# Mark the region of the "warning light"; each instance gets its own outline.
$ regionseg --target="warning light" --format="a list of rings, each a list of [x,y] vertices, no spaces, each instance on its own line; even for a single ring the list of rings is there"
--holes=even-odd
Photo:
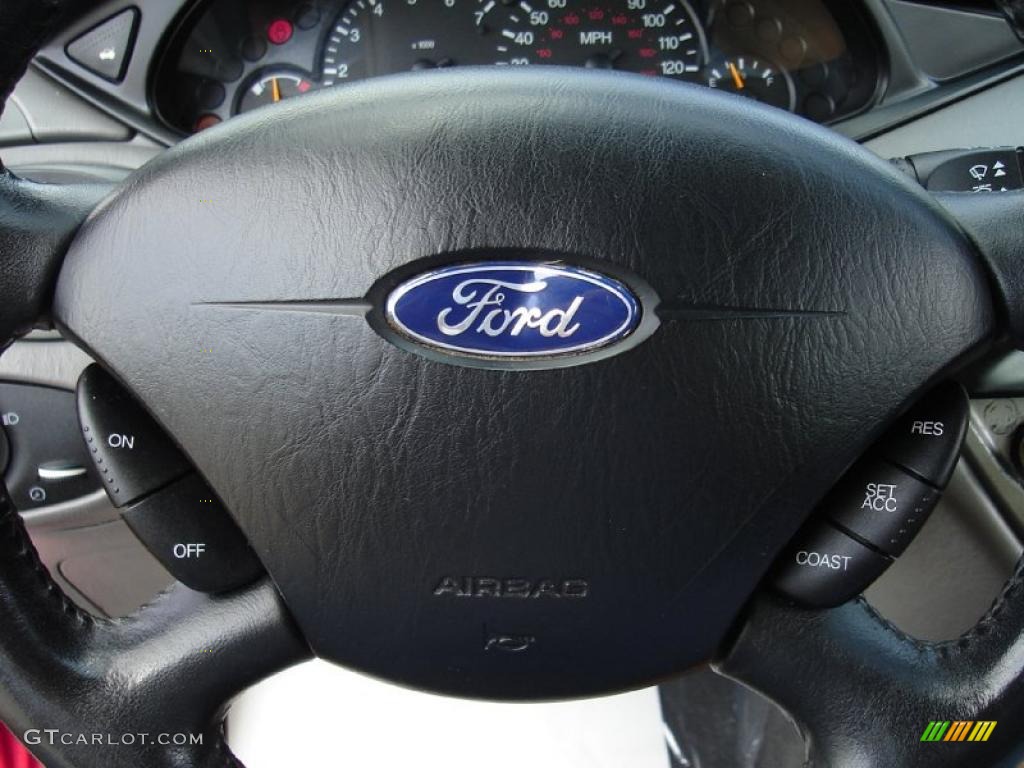
[[[267,38],[272,44],[281,45],[290,40],[293,34],[293,25],[287,19],[279,18],[272,21],[269,25],[267,31]]]
[[[219,116],[212,114],[204,114],[198,118],[194,126],[194,131],[197,132],[205,130],[218,124],[222,121]]]

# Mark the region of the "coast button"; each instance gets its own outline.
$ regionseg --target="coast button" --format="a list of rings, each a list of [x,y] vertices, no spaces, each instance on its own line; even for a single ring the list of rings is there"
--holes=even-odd
[[[878,577],[892,563],[891,559],[867,547],[826,523],[815,523],[798,536],[796,544],[790,548],[781,560],[773,582],[775,589],[798,603],[810,607],[824,608],[837,606],[857,596]]]

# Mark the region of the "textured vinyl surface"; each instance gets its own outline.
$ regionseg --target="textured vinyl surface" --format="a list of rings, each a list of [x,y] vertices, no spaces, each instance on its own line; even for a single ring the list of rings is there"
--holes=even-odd
[[[206,475],[246,532],[313,646],[323,657],[414,686],[475,696],[529,698],[595,693],[643,684],[707,658],[769,563],[821,495],[911,396],[989,335],[993,321],[987,284],[968,246],[933,202],[865,150],[807,123],[700,89],[622,75],[550,70],[526,73],[463,70],[342,88],[240,119],[180,144],[137,173],[86,223],[67,260],[55,301],[60,322],[142,398]],[[501,246],[569,253],[640,278],[659,295],[661,327],[643,344],[606,360],[562,371],[488,371],[452,366],[415,356],[386,342],[359,315],[210,305],[360,299],[383,276],[420,258],[433,265],[452,252]],[[508,599],[433,595],[448,577],[588,582],[586,599]],[[526,653],[489,653],[501,636],[528,640]]]

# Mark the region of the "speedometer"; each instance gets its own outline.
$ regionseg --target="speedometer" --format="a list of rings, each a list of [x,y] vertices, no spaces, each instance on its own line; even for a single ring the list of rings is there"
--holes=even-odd
[[[495,63],[510,65],[537,64],[561,64],[603,69],[618,69],[654,75],[693,79],[701,70],[705,57],[705,44],[701,30],[687,4],[678,0],[608,0],[602,4],[572,3],[567,0],[544,0],[544,5],[525,0],[509,7],[495,0],[486,0],[484,19],[499,28],[499,38],[495,47]]]
[[[412,70],[472,64],[524,65],[552,64],[623,70],[684,79],[697,79],[706,59],[706,46],[702,30],[685,0],[606,0],[596,3],[578,0],[366,0],[351,0],[330,28],[322,58],[321,85],[329,86],[355,79]]]

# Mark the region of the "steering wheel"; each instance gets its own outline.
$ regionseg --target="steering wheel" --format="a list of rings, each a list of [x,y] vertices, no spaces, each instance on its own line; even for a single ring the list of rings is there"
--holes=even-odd
[[[459,70],[390,78],[330,91],[236,119],[170,149],[111,191],[0,179],[0,336],[6,341],[51,320],[142,401],[220,497],[267,571],[255,584],[214,597],[177,585],[130,618],[106,622],[73,607],[41,566],[6,490],[0,501],[0,716],[17,733],[39,728],[59,735],[33,747],[48,768],[234,766],[221,729],[227,701],[241,689],[311,654],[419,689],[480,698],[537,699],[593,695],[647,685],[704,661],[780,703],[801,727],[810,766],[975,766],[1010,756],[1024,727],[1024,605],[1020,566],[998,601],[973,630],[952,643],[927,644],[902,635],[859,599],[832,610],[801,609],[759,588],[767,570],[830,487],[919,393],[997,341],[1024,341],[1024,203],[1020,194],[934,198],[854,143],[786,114],[702,89],[621,74],[547,69],[530,71]],[[81,7],[70,0],[8,0],[0,17],[0,83],[6,98],[44,38]],[[922,744],[922,727],[934,719],[999,721],[988,742]],[[546,304],[559,279],[596,294],[605,314],[588,316],[571,291]],[[188,734],[169,744],[121,734]],[[510,269],[531,269],[533,283],[502,278]],[[606,323],[583,343],[572,335]]]

